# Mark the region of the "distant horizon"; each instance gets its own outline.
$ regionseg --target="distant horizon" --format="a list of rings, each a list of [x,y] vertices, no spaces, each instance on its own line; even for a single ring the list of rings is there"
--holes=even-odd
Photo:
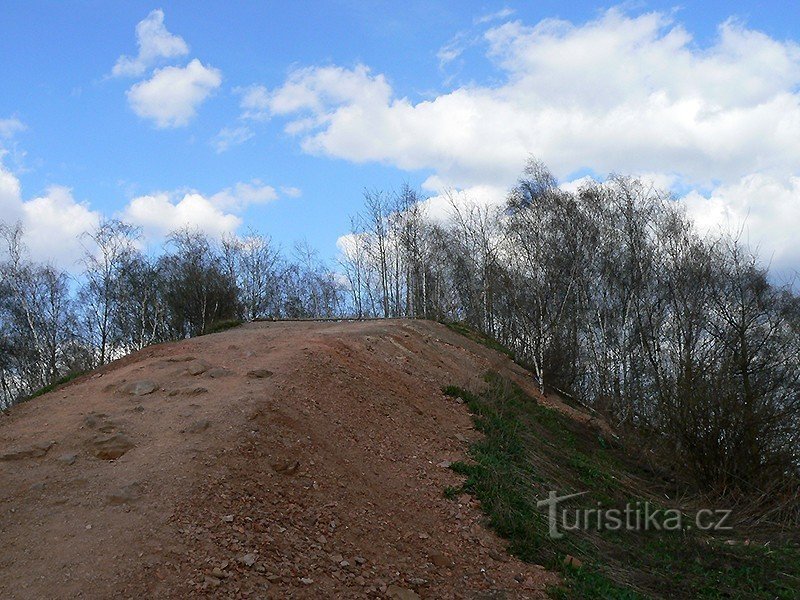
[[[740,230],[781,279],[800,269],[800,166],[800,9],[752,2],[672,4],[659,1],[613,7],[592,3],[449,3],[367,4],[344,2],[260,5],[209,3],[200,11],[191,4],[130,2],[124,5],[16,3],[4,7],[0,35],[4,85],[0,97],[0,222],[22,222],[33,258],[76,271],[82,249],[76,238],[106,218],[120,218],[141,228],[150,247],[158,247],[168,231],[188,224],[214,237],[256,229],[288,250],[295,241],[308,240],[328,262],[337,256],[337,240],[348,233],[349,216],[360,209],[363,189],[394,190],[406,183],[432,197],[435,208],[446,189],[484,204],[501,201],[531,155],[545,162],[568,190],[586,176],[602,180],[609,172],[644,177],[672,192],[703,231]]]

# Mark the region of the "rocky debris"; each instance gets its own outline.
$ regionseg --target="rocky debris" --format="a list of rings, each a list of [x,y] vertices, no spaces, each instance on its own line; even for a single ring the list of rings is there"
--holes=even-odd
[[[65,453],[58,457],[57,460],[69,466],[73,465],[77,459],[77,455],[73,453]]]
[[[263,379],[268,378],[273,376],[274,374],[273,372],[264,368],[252,370],[247,373],[247,378],[259,379]]]
[[[222,521],[228,523],[232,523],[234,520],[234,515],[226,515],[222,517]]]
[[[119,490],[109,493],[107,498],[110,505],[116,505],[129,504],[138,499],[141,495],[140,487],[138,483],[133,483],[122,486]]]
[[[207,376],[211,378],[221,378],[233,375],[232,371],[222,367],[210,369],[206,372]]]
[[[0,454],[0,461],[7,461],[20,460],[34,458],[39,458],[45,456],[55,443],[52,441],[44,441],[25,446],[10,449]]]
[[[193,376],[197,376],[202,374],[209,370],[209,365],[201,360],[195,360],[188,364],[187,369],[188,374]]]
[[[158,388],[157,384],[151,380],[139,380],[127,384],[124,389],[128,394],[136,396],[141,396],[150,394],[157,390]]]
[[[400,587],[396,585],[389,585],[386,590],[386,597],[393,600],[421,600],[421,597],[417,593],[410,589]]]
[[[210,421],[207,419],[201,419],[194,422],[185,429],[185,432],[194,434],[195,433],[200,433],[206,430],[210,427]]]
[[[115,460],[121,457],[128,451],[134,447],[132,440],[121,432],[109,435],[96,437],[90,442],[94,448],[94,453],[95,457],[105,460]]]

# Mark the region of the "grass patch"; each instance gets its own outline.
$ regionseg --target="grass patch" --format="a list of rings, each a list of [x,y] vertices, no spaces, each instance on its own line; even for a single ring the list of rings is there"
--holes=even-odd
[[[493,350],[500,352],[515,360],[515,353],[504,345],[487,335],[473,329],[463,322],[443,322],[444,325],[453,331],[473,341]]]
[[[85,374],[87,371],[78,371],[66,375],[58,379],[54,382],[37,390],[19,401],[18,403],[24,402],[46,394],[64,385]]]
[[[227,320],[223,320],[212,322],[204,331],[203,335],[206,335],[220,332],[237,327],[243,323],[243,320],[233,319],[229,319]]]
[[[536,402],[515,385],[495,374],[488,374],[485,389],[478,394],[453,386],[443,389],[444,393],[461,399],[474,414],[475,425],[485,436],[469,447],[469,461],[452,464],[452,469],[466,477],[461,489],[446,489],[447,498],[466,492],[479,499],[489,525],[508,541],[508,551],[524,561],[542,564],[563,574],[564,586],[550,591],[553,598],[638,598],[719,599],[725,598],[784,599],[800,597],[800,551],[797,532],[783,532],[783,540],[769,539],[738,524],[734,530],[711,535],[694,528],[694,513],[701,506],[684,490],[677,490],[674,483],[647,473],[623,448],[604,439],[598,432]],[[585,495],[560,505],[574,521],[574,509],[611,508],[622,510],[627,503],[648,502],[653,510],[678,509],[685,511],[684,528],[677,531],[615,531],[591,529],[565,532],[563,539],[550,538],[546,509],[537,508],[536,500],[545,499],[551,489],[562,495],[588,491]],[[567,554],[579,559],[583,566],[576,568],[563,564]],[[745,539],[759,540],[745,545]]]

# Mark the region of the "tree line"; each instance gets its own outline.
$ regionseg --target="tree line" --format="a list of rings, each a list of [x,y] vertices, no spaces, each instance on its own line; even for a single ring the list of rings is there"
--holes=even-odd
[[[85,249],[81,272],[75,277],[50,265],[30,260],[23,242],[24,232],[20,226],[0,225],[0,240],[3,244],[0,265],[0,410],[63,378],[101,365],[151,344],[201,335],[229,322],[267,318],[329,317],[344,314],[343,294],[336,275],[307,244],[298,244],[287,257],[268,237],[252,232],[240,237],[230,236],[217,242],[197,230],[183,229],[170,233],[159,256],[147,256],[140,248],[140,230],[119,220],[106,220],[81,238]]]
[[[640,446],[643,454],[652,456],[710,492],[750,499],[752,505],[769,505],[798,523],[800,513],[800,299],[789,285],[774,285],[757,257],[733,234],[701,235],[673,196],[638,179],[614,176],[602,183],[588,182],[575,192],[562,190],[544,164],[532,160],[502,206],[488,207],[451,198],[450,216],[445,220],[425,217],[426,203],[407,187],[394,194],[366,192],[364,212],[354,218],[342,260],[354,312],[360,316],[405,316],[464,322],[504,344],[533,371],[541,390],[573,398],[608,419],[615,428]]]
[[[4,255],[0,267],[0,409],[71,373],[95,367],[149,344],[203,334],[226,321],[265,318],[364,317],[404,317],[463,322],[503,343],[533,372],[542,391],[572,398],[609,420],[617,431],[709,491],[769,502],[800,521],[800,300],[789,285],[775,285],[756,255],[731,235],[702,236],[672,196],[636,178],[614,176],[602,183],[588,182],[575,191],[564,191],[544,165],[532,160],[501,206],[486,206],[451,196],[448,217],[429,215],[429,201],[407,185],[394,192],[365,191],[363,210],[351,218],[351,232],[341,240],[337,265],[328,267],[307,244],[299,244],[287,255],[265,236],[253,232],[216,241],[194,230],[173,231],[158,257],[141,252],[139,230],[118,220],[105,221],[83,239],[86,248],[82,272],[77,278],[26,257],[20,226],[1,226]]]

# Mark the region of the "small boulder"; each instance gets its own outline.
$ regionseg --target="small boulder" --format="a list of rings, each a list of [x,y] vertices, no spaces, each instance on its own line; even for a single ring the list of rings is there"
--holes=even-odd
[[[117,490],[108,494],[108,503],[111,505],[116,505],[129,504],[138,499],[141,495],[139,486],[137,483],[133,483],[123,486]]]
[[[125,389],[130,395],[139,396],[147,395],[152,393],[158,389],[158,387],[156,383],[150,380],[138,380],[140,381],[135,381],[128,384]]]
[[[132,440],[125,435],[120,433],[116,433],[111,435],[95,437],[92,441],[94,449],[94,455],[98,458],[105,460],[115,460],[121,457],[128,451],[134,447]]]
[[[253,553],[249,553],[240,557],[238,560],[239,563],[247,567],[252,567],[256,564],[257,556]]]
[[[273,372],[267,369],[256,369],[248,372],[247,375],[248,378],[261,379],[272,377],[274,374]]]
[[[195,360],[188,364],[187,371],[190,375],[195,376],[200,375],[208,371],[209,367],[206,363],[200,360]]]
[[[186,433],[200,433],[206,430],[210,427],[210,421],[206,419],[201,419],[196,421],[186,428]]]
[[[400,587],[396,585],[389,585],[386,590],[386,597],[395,600],[421,600],[421,597],[417,593],[410,589]]]
[[[77,455],[73,453],[66,453],[59,456],[57,460],[69,466],[73,465],[77,459]]]
[[[225,368],[219,367],[217,368],[209,369],[206,373],[207,376],[211,378],[219,378],[226,377],[232,375],[232,372]]]

